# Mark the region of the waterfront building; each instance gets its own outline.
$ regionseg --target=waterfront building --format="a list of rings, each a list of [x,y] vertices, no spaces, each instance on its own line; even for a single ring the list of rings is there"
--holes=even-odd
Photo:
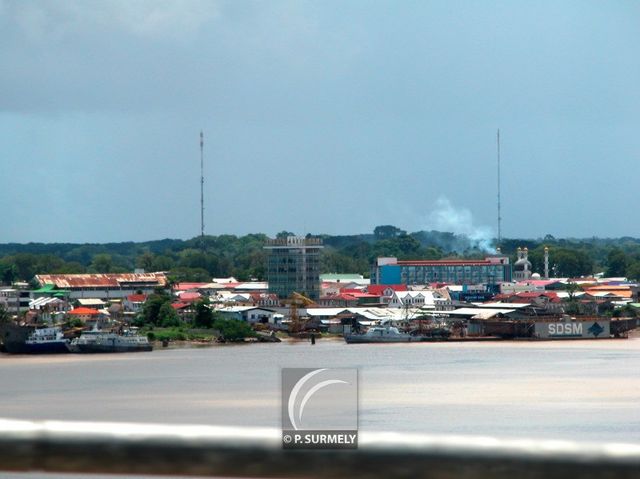
[[[484,260],[418,260],[400,261],[392,257],[378,258],[372,269],[371,278],[372,283],[385,285],[400,284],[411,285],[436,283],[459,284],[495,284],[511,280],[512,272],[508,257],[501,255],[487,256]]]
[[[272,325],[281,323],[283,319],[283,315],[278,313],[273,309],[250,306],[226,306],[215,310],[227,319],[232,319],[246,322],[250,324],[254,324],[259,323]]]
[[[451,299],[445,296],[442,291],[428,290],[423,290],[419,291],[394,291],[389,303],[389,307],[394,308],[404,308],[408,307],[434,309],[437,310],[447,310],[452,309],[452,304]]]
[[[93,298],[107,300],[116,298],[121,299],[135,293],[152,294],[156,288],[167,288],[167,279],[164,273],[160,272],[154,273],[97,274],[54,274],[36,275],[35,279],[40,286],[51,285],[68,293],[70,299]]]
[[[300,293],[313,300],[318,300],[320,296],[320,255],[323,247],[321,238],[308,238],[292,236],[268,240],[264,247],[267,251],[267,276],[270,292],[277,294],[279,298],[288,298],[294,292]]]
[[[17,315],[28,310],[31,299],[30,297],[30,293],[26,288],[18,287],[19,288],[14,287],[10,288],[4,288],[0,289],[0,303],[8,313]]]

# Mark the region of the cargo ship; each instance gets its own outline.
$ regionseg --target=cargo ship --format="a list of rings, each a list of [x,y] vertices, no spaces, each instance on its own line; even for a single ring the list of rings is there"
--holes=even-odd
[[[151,351],[153,348],[146,337],[130,333],[120,335],[115,333],[99,331],[85,331],[80,337],[73,340],[69,347],[72,353],[110,353]]]
[[[622,338],[626,337],[628,333],[638,327],[638,320],[634,318],[615,318],[592,316],[581,316],[573,317],[566,315],[562,316],[535,317],[519,319],[469,320],[468,329],[470,336],[490,336],[508,339],[524,338],[546,340],[591,339],[599,339]]]

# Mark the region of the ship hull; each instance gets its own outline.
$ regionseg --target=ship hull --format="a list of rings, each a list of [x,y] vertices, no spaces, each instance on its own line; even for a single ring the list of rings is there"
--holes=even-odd
[[[24,344],[25,354],[62,354],[69,353],[68,345],[68,341],[57,341],[55,342],[46,343],[28,344]]]
[[[418,336],[398,337],[387,338],[383,337],[375,338],[377,337],[368,337],[365,335],[345,335],[344,338],[347,344],[353,344],[376,343],[396,343],[415,342],[419,342],[423,341],[423,338]]]
[[[141,345],[100,345],[93,344],[89,345],[74,345],[71,352],[84,354],[105,353],[117,353],[140,352],[146,352],[154,350],[151,344]]]

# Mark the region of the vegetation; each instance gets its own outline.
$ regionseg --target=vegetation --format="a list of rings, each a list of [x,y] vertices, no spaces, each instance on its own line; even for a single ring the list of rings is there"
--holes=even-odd
[[[11,315],[1,303],[0,306],[0,324],[2,323],[6,323],[11,321]]]
[[[252,328],[247,323],[243,321],[231,319],[224,319],[220,318],[215,321],[213,326],[215,330],[217,330],[224,341],[238,341],[248,337],[252,337],[256,335]]]
[[[184,341],[190,339],[189,334],[184,330],[180,328],[169,328],[165,329],[156,329],[147,332],[147,336],[150,341]]]
[[[203,298],[202,300],[198,301],[195,305],[194,326],[198,328],[212,328],[214,323],[214,314],[210,307],[210,303],[208,298]]]
[[[240,280],[265,279],[265,253],[263,246],[267,236],[263,234],[250,234],[240,237],[233,235],[205,236],[203,245],[199,236],[189,240],[175,240],[169,239],[137,243],[132,242],[99,244],[49,244],[37,243],[0,245],[0,282],[7,284],[19,280],[29,281],[37,274],[127,272],[139,267],[149,271],[166,271],[171,281],[210,281],[212,277],[234,276]],[[380,225],[370,234],[344,235],[340,236],[318,235],[325,241],[321,266],[323,272],[368,274],[375,258],[379,256],[392,256],[405,259],[480,258],[486,253],[481,247],[484,243],[448,232],[424,231],[409,233],[392,225]],[[503,253],[511,255],[514,260],[517,247],[527,247],[534,271],[543,272],[544,246],[550,247],[550,266],[552,276],[576,277],[602,272],[610,276],[623,276],[640,280],[640,239],[626,237],[617,239],[557,239],[549,235],[540,239],[504,239],[500,245]],[[144,314],[157,325],[161,324],[158,314],[162,303],[161,298],[155,298],[155,304]],[[206,312],[201,309],[201,320],[208,322]],[[172,314],[165,308],[166,318],[170,323]],[[283,237],[293,233],[282,231],[276,236]]]
[[[161,326],[164,320],[171,320],[167,315],[172,314],[167,311],[167,306],[173,310],[171,307],[171,297],[166,291],[159,289],[150,295],[145,302],[140,316],[134,321],[134,325],[139,326],[150,325]]]

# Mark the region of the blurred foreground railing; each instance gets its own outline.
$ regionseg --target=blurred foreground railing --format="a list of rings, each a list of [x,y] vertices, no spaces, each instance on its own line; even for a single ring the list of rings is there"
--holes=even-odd
[[[235,477],[309,477],[313,478],[346,477],[381,478],[420,477],[456,479],[483,478],[595,478],[640,478],[640,445],[620,444],[588,445],[567,441],[501,440],[493,438],[413,435],[386,433],[360,433],[359,450],[306,451],[282,450],[279,430],[271,429],[194,426],[173,426],[120,423],[96,423],[41,421],[37,422],[0,419],[0,471],[36,471],[78,473],[144,474],[157,475],[193,475]]]

